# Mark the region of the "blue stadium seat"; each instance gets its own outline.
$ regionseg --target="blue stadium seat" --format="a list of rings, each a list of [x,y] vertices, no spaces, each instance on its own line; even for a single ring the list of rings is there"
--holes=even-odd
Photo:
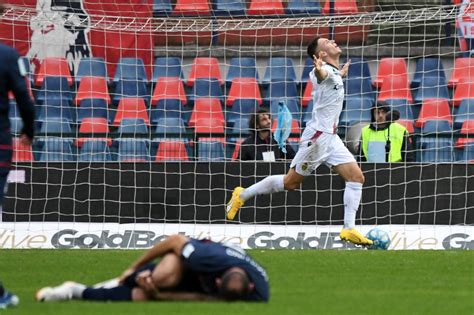
[[[176,138],[183,134],[187,133],[183,119],[179,118],[172,118],[164,117],[166,118],[161,118],[157,121],[156,130],[155,132],[158,134],[160,138]]]
[[[39,104],[55,99],[59,99],[66,100],[72,103],[73,96],[70,90],[68,82],[66,77],[45,77],[41,88],[36,95],[36,99]]]
[[[102,77],[107,79],[108,82],[107,70],[105,62],[103,58],[95,57],[89,58],[82,58],[80,61],[76,76],[75,77],[75,82],[78,83],[84,77]]]
[[[85,118],[102,118],[107,119],[110,124],[114,118],[110,115],[107,102],[103,99],[83,99],[77,109],[77,122],[80,123]]]
[[[372,88],[372,85],[370,79],[366,79],[358,77],[349,77],[345,79],[345,89],[346,97],[350,98],[354,97],[375,99],[375,94]]]
[[[267,92],[266,98],[264,100],[267,105],[273,100],[275,100],[283,98],[287,99],[292,98],[298,98],[299,96],[296,83],[292,81],[272,81],[268,87]]]
[[[87,162],[95,162],[108,161],[112,161],[112,157],[106,140],[97,140],[88,140],[84,142],[80,150],[78,157],[78,161]]]
[[[308,82],[309,78],[309,74],[312,70],[314,68],[314,64],[313,59],[312,59],[308,57],[305,62],[302,73],[300,83],[305,84]]]
[[[422,103],[426,99],[445,99],[450,100],[449,92],[448,91],[447,84],[445,79],[441,77],[424,77],[421,81],[420,85],[417,89],[415,93],[414,102],[417,103]]]
[[[307,122],[311,120],[312,117],[313,105],[314,107],[312,99],[308,104],[304,112],[303,114],[302,112],[302,119],[301,119],[304,125],[306,125]]]
[[[22,130],[23,126],[23,120],[19,117],[10,117],[10,129],[11,133],[16,134],[20,134]]]
[[[198,147],[198,160],[201,161],[221,161],[225,159],[225,155],[223,143],[218,141],[211,141],[205,140],[207,141],[198,141],[197,145]]]
[[[42,143],[42,149],[40,154],[39,161],[48,161],[55,162],[70,161],[74,161],[74,156],[72,150],[72,140],[56,137],[49,137],[39,141],[43,142]]]
[[[236,57],[231,59],[227,76],[225,81],[227,86],[230,86],[234,78],[244,77],[245,78],[254,78],[259,82],[259,78],[255,58],[240,58]]]
[[[443,82],[446,82],[446,77],[443,65],[440,58],[421,58],[417,60],[415,72],[411,85],[412,88],[416,88],[419,87],[423,78],[430,77],[441,78]]]
[[[425,136],[437,136],[441,134],[447,135],[451,135],[452,131],[452,129],[449,121],[445,120],[428,120],[430,121],[426,121],[422,128],[422,135]]]
[[[405,120],[409,120],[413,121],[414,119],[412,105],[408,103],[409,102],[405,99],[389,99],[385,101],[383,101],[393,109],[391,110],[396,110],[400,112],[400,119]]]
[[[474,161],[474,142],[468,142],[460,149],[456,150],[456,161],[464,162],[469,161]]]
[[[178,77],[183,80],[184,78],[182,68],[181,59],[177,57],[160,57],[155,59],[153,70],[153,75],[152,82],[157,83],[158,78],[165,77]]]
[[[147,77],[145,69],[143,60],[140,58],[120,58],[117,64],[115,75],[113,81],[118,82],[122,80],[133,80],[147,82]]]
[[[59,133],[63,134],[66,133],[71,133],[72,131],[70,123],[66,121],[62,120],[48,120],[46,121],[42,122],[40,132],[43,133]]]
[[[120,134],[126,133],[133,134],[146,134],[148,133],[148,129],[144,120],[145,119],[139,118],[123,118],[120,123],[118,130],[119,135]]]
[[[188,101],[193,102],[197,98],[203,97],[210,98],[218,98],[222,103],[224,99],[222,91],[219,80],[210,78],[211,79],[196,79],[194,85],[193,89],[193,93],[188,97]]]
[[[316,15],[321,13],[321,9],[320,4],[318,0],[289,0],[286,8],[285,9],[285,13],[288,15],[302,15],[300,16]]]
[[[454,129],[457,130],[461,129],[463,123],[467,120],[474,120],[474,99],[466,99],[462,100],[454,116]]]
[[[50,120],[62,120],[69,123],[74,122],[74,118],[73,107],[71,107],[70,102],[64,99],[48,99],[44,104],[39,106],[39,112],[38,116],[37,121],[42,122]]]
[[[153,3],[153,15],[156,17],[160,17],[167,16],[171,15],[172,11],[172,4],[170,0],[154,0]]]
[[[453,146],[453,142],[451,138],[437,137],[422,137],[419,141],[419,150],[417,153],[417,162],[452,162],[454,158]]]
[[[132,81],[128,80],[121,80],[116,83],[115,90],[113,94],[112,100],[115,105],[119,104],[120,99],[125,98],[131,97],[136,98],[140,98],[144,99],[146,104],[149,104],[150,98],[150,93],[145,83],[146,82],[133,80]]]
[[[289,81],[296,82],[297,80],[294,68],[293,61],[291,58],[281,57],[276,57],[274,58],[270,58],[267,65],[262,83],[266,85],[270,84],[272,82],[287,82]]]
[[[146,161],[150,160],[150,156],[148,146],[148,140],[144,139],[121,138],[123,139],[117,139],[116,141],[118,145],[117,161]]]
[[[234,16],[232,17],[241,16],[245,16],[246,12],[246,7],[244,1],[240,0],[212,0],[214,7],[214,8],[213,12],[215,16]]]
[[[254,113],[258,110],[258,101],[254,99],[238,99],[234,101],[234,102],[231,108],[226,110],[226,121],[233,124],[237,120],[244,118],[248,118]]]
[[[365,122],[363,121],[370,122],[371,120],[371,109],[373,104],[373,100],[369,98],[346,98],[345,106],[343,110],[339,119],[339,127],[348,127],[356,123],[361,122]]]
[[[362,78],[368,80],[372,85],[371,79],[371,75],[368,63],[367,62],[364,58],[358,57],[349,57],[343,59],[340,64],[341,66],[345,64],[349,58],[351,61],[351,65],[350,63],[349,71],[347,77],[350,78]]]
[[[156,106],[152,106],[150,110],[150,116],[151,124],[157,124],[160,119],[165,117],[168,118],[182,118],[185,116],[185,112],[190,110],[186,107],[182,106],[181,101],[177,99],[163,99],[159,100]]]
[[[249,134],[250,130],[249,129],[249,117],[242,117],[235,120],[233,126],[231,130],[231,133],[245,137]]]
[[[291,98],[287,99],[275,99],[270,102],[270,110],[271,114],[274,118],[278,118],[279,104],[280,101],[284,101],[290,112],[292,113],[293,119],[299,120],[301,116],[302,110],[297,99],[295,98]]]

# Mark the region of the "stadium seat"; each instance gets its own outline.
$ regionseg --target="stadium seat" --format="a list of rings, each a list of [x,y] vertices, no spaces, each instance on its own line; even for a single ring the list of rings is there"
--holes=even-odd
[[[313,70],[314,66],[314,63],[312,58],[307,57],[305,61],[305,63],[303,67],[300,83],[304,84],[310,80],[309,77],[309,73]]]
[[[280,99],[272,100],[270,103],[270,111],[272,116],[274,117],[278,117],[279,108],[279,104],[282,100],[284,102],[291,113],[293,118],[299,121],[302,111],[297,99],[293,98],[288,98],[290,99]]]
[[[144,100],[141,98],[124,98],[120,100],[115,117],[113,121],[113,126],[119,126],[122,119],[127,118],[142,118],[147,126],[151,125],[150,124],[148,113]]]
[[[446,120],[429,120],[424,123],[424,124],[421,131],[423,136],[434,136],[447,135],[451,135],[452,133],[451,122]]]
[[[456,143],[456,148],[460,148],[467,144],[467,143],[474,142],[474,120],[467,120],[463,122],[460,133],[460,137],[458,139]]]
[[[443,99],[427,99],[423,101],[421,109],[417,120],[415,126],[421,129],[427,121],[432,120],[447,120],[452,124],[453,122],[449,106],[448,101]]]
[[[156,162],[167,161],[188,161],[189,157],[186,148],[185,141],[160,141],[158,145],[156,156]]]
[[[220,161],[224,160],[225,156],[223,143],[221,141],[211,140],[201,140],[197,142],[198,150],[198,161]]]
[[[320,14],[321,13],[321,9],[320,5],[319,0],[289,0],[285,9],[286,14],[295,16],[299,15],[304,16]]]
[[[307,83],[306,83],[302,98],[301,103],[301,104],[303,107],[307,107],[310,101],[311,102],[313,100],[312,95],[313,86],[312,82],[308,79]]]
[[[220,121],[223,126],[225,124],[225,120],[221,104],[219,100],[214,98],[200,98],[196,100],[188,125],[191,127],[194,127],[198,120],[204,119],[208,119],[212,118],[217,120],[215,121]]]
[[[156,105],[160,100],[169,99],[176,99],[180,100],[183,105],[186,104],[187,100],[186,94],[183,83],[179,77],[159,77],[156,83],[151,102],[152,105]]]
[[[165,17],[171,15],[172,11],[172,5],[171,0],[154,0],[153,3],[153,16],[158,17]]]
[[[426,99],[444,99],[449,100],[450,98],[447,86],[444,78],[438,77],[424,77],[421,81],[419,86],[416,91],[414,100],[416,104],[420,104]]]
[[[346,98],[351,97],[368,98],[375,99],[375,94],[372,88],[370,79],[367,79],[359,77],[347,77],[344,84],[345,88]]]
[[[160,78],[164,77],[169,78],[177,78],[184,79],[182,68],[181,59],[177,57],[160,57],[156,58],[153,66],[153,75],[152,82],[156,82]]]
[[[87,99],[104,99],[109,105],[111,101],[105,77],[83,77],[80,82],[79,87],[76,94],[75,102],[76,106],[80,104],[82,100]]]
[[[61,120],[70,123],[74,122],[74,118],[73,111],[68,100],[60,99],[49,99],[44,104],[39,106],[40,108],[38,116],[37,121],[42,122],[51,120],[56,121]]]
[[[384,82],[381,87],[380,92],[377,99],[378,102],[382,102],[391,99],[405,99],[412,104],[413,100],[407,79],[402,76],[394,76],[392,77],[387,77],[382,81]]]
[[[112,161],[112,158],[108,143],[106,140],[89,139],[84,142],[79,152],[78,161],[83,162],[95,162],[108,161]]]
[[[454,117],[454,129],[456,130],[461,129],[462,126],[465,121],[470,120],[474,120],[474,99],[465,99],[461,101],[461,102]]]
[[[289,82],[287,81],[295,82],[297,81],[293,63],[293,61],[291,58],[281,57],[273,57],[275,58],[270,58],[267,65],[262,83],[267,85],[273,82]]]
[[[294,119],[292,119],[291,132],[291,134],[299,134],[301,133],[300,126],[298,120]],[[276,130],[278,126],[278,119],[279,118],[275,117],[272,122],[272,132],[274,133]]]
[[[247,118],[247,121],[250,117],[250,115],[254,114],[258,110],[259,104],[257,100],[253,99],[236,99],[233,104],[231,108],[226,110],[226,122],[233,123],[238,120],[242,118]]]
[[[342,65],[346,63],[347,59],[351,59],[351,62],[347,76],[349,78],[361,78],[367,81],[371,84],[372,84],[371,74],[370,71],[368,63],[364,58],[356,57],[352,57],[348,58],[344,58],[344,59],[340,64]]]
[[[76,76],[75,77],[75,83],[79,83],[83,77],[96,77],[105,78],[108,83],[109,79],[107,74],[107,70],[105,62],[103,58],[95,57],[89,58],[82,58],[80,61]]]
[[[234,78],[226,101],[227,106],[232,106],[236,99],[252,99],[256,100],[260,106],[262,103],[262,99],[259,86],[255,78]]]
[[[141,134],[148,134],[148,129],[143,118],[123,118],[120,123],[118,130],[118,132],[122,138],[122,134],[134,134],[132,135]]]
[[[42,83],[41,89],[38,92],[36,96],[36,101],[40,104],[49,101],[53,99],[59,99],[66,100],[72,102],[73,97],[68,84],[67,78],[63,77],[45,77]]]
[[[460,80],[465,79],[468,81],[474,81],[474,58],[455,58],[454,68],[451,74],[450,80],[448,82],[449,87],[453,88],[457,85]]]
[[[211,8],[210,4],[208,0],[177,0],[173,11],[173,15],[194,16],[207,16],[211,15]]]
[[[384,103],[390,106],[392,110],[396,110],[399,111],[400,115],[400,119],[405,120],[409,120],[413,122],[414,118],[412,107],[412,105],[408,103],[409,102],[405,99],[389,99],[384,101]]]
[[[109,113],[108,105],[105,99],[83,99],[80,103],[77,109],[77,123],[81,123],[84,118],[103,118],[111,122],[111,116]]]
[[[334,14],[357,14],[358,12],[357,4],[356,0],[335,0],[333,1],[334,5]],[[326,1],[323,8],[322,13],[325,14],[330,14],[330,2],[332,1]]]
[[[461,147],[457,147],[456,157],[456,161],[463,162],[469,162],[473,163],[474,161],[474,138],[472,138],[471,141],[467,142]]]
[[[155,132],[159,138],[178,138],[182,137],[182,135],[187,133],[187,131],[183,119],[179,118],[174,118],[165,117],[158,119],[156,126],[156,130]]]
[[[297,86],[295,82],[290,81],[284,82],[281,81],[277,82],[271,82],[267,90],[267,94],[265,98],[265,101],[267,104],[274,100],[285,98],[285,99],[292,98],[298,98],[299,95],[297,90]]]
[[[79,127],[79,134],[92,134],[90,135],[99,134],[109,134],[109,127],[108,120],[104,118],[86,117],[88,118],[83,118],[81,123]],[[106,141],[109,146],[112,144],[112,140],[109,138],[94,136],[93,138],[89,137],[90,138],[77,138],[76,143],[76,147],[82,147],[83,143],[92,139],[97,140],[102,140]]]
[[[74,156],[72,150],[72,140],[58,137],[49,137],[41,140],[42,144],[42,149],[40,154],[39,161],[57,162],[61,162],[74,161]]]
[[[19,138],[13,138],[13,143],[12,141],[13,148],[13,152],[12,161],[15,162],[29,162],[34,161],[34,158],[31,145],[26,145],[21,142]]]
[[[246,8],[245,3],[243,0],[214,0],[214,8],[213,12],[215,16],[234,16],[232,17],[241,16],[245,16],[246,12]]]
[[[249,133],[250,132],[249,127],[249,123],[250,117],[248,117],[242,116],[244,117],[237,118],[234,122],[233,126],[230,132],[239,136],[240,137],[246,137]]]
[[[215,98],[222,102],[224,101],[224,97],[222,91],[221,86],[218,80],[214,79],[197,79],[193,87],[193,93],[189,96],[188,100],[191,102],[195,102],[196,99],[201,98]]]
[[[473,77],[473,81],[468,81],[467,79],[463,79],[459,80],[457,85],[456,86],[453,97],[452,102],[453,102],[453,106],[459,106],[462,101],[468,99],[474,99],[474,79]]]
[[[171,118],[179,118],[183,117],[184,113],[182,106],[181,101],[177,99],[163,99],[159,100],[157,104],[151,108],[150,114],[151,124],[157,124],[160,119],[164,117]]]
[[[414,121],[412,120],[404,119],[400,119],[395,122],[403,126],[407,129],[408,133],[412,135],[414,134]]]
[[[121,139],[117,139],[118,147],[117,161],[122,162],[144,162],[149,160],[150,156],[148,146],[148,140],[142,139],[138,139],[125,138]]]
[[[247,13],[249,15],[264,15],[262,16],[271,15],[284,15],[285,13],[283,4],[282,0],[251,0],[250,3]]]
[[[378,66],[377,76],[375,80],[373,80],[373,84],[377,89],[381,89],[383,83],[385,78],[389,77],[395,77],[400,78],[400,81],[405,81],[408,87],[407,65],[405,59],[401,58],[382,58],[379,63]]]
[[[305,126],[312,118],[313,104],[313,100],[309,101],[306,107],[302,113],[301,121]]]
[[[139,81],[148,82],[147,77],[143,60],[140,58],[120,58],[118,62],[113,81],[117,82],[125,80],[128,81]]]
[[[259,81],[259,78],[256,63],[256,58],[235,58],[231,59],[226,79],[226,86],[230,86],[232,82],[235,78],[253,78]]]
[[[239,139],[235,142],[234,149],[231,159],[235,161],[236,160],[238,160],[240,149],[241,145],[244,140],[245,139]]]
[[[339,120],[339,127],[349,127],[354,124],[360,122],[365,122],[363,121],[370,122],[371,120],[371,109],[373,105],[373,100],[369,98],[346,98],[345,106],[341,113]]]
[[[71,75],[71,74],[67,60],[64,58],[50,57],[46,57],[42,61],[38,72],[36,76],[35,85],[38,86],[42,86],[44,81],[46,77],[62,77],[66,79],[68,85],[72,85],[73,81]]]
[[[48,120],[44,121],[41,125],[40,133],[46,133],[44,134],[53,133],[57,133],[62,134],[56,136],[61,136],[65,133],[71,133],[72,131],[70,123],[61,119],[62,120]]]
[[[122,98],[142,98],[148,105],[150,98],[150,94],[147,87],[145,82],[133,80],[132,81],[128,80],[122,80],[116,83],[115,90],[112,99],[114,104],[118,104]]]
[[[427,137],[422,137],[419,141],[419,151],[417,155],[417,160],[420,162],[452,162],[454,159],[453,144],[451,138]]]
[[[198,119],[197,119],[193,126],[194,127],[194,131],[196,134],[207,133],[224,133],[225,129],[224,130],[225,122],[219,118],[213,117],[203,117]]]
[[[195,58],[193,63],[191,69],[187,83],[188,86],[192,87],[197,79],[216,79],[221,86],[223,82],[219,66],[219,62],[216,58],[198,57]]]
[[[422,58],[418,59],[416,63],[416,67],[413,79],[411,83],[412,88],[417,88],[420,84],[423,78],[430,77],[441,78],[442,82],[446,82],[446,77],[443,65],[440,58],[432,58],[428,57],[426,58]]]
[[[11,133],[16,135],[21,133],[22,131],[23,126],[23,122],[21,118],[19,117],[10,117],[10,129]]]

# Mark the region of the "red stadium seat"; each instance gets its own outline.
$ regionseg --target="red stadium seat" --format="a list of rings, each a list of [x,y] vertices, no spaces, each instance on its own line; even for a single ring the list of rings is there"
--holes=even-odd
[[[109,127],[107,119],[103,118],[94,118],[84,118],[83,119],[79,128],[79,133],[86,133],[90,134],[99,133],[109,133]],[[76,147],[81,147],[85,141],[92,140],[105,140],[109,146],[112,144],[112,140],[109,138],[104,138],[90,137],[88,138],[77,138],[76,143]]]
[[[185,143],[182,141],[163,141],[159,143],[159,144],[156,156],[156,162],[163,161],[188,161],[189,159],[188,154],[186,150]]]
[[[145,103],[144,99],[140,98],[122,98],[119,102],[116,115],[113,122],[113,126],[119,126],[122,119],[127,118],[142,118],[147,126],[150,125],[148,113]]]
[[[398,123],[404,126],[410,134],[413,134],[414,132],[414,124],[413,120],[400,120],[402,119],[396,121],[396,123]]]
[[[173,11],[173,15],[186,15],[190,16],[203,15],[210,15],[211,13],[210,5],[208,0],[177,0]]]
[[[242,142],[246,139],[238,139],[236,143],[235,144],[234,150],[232,156],[232,160],[237,160],[239,156],[240,149]]]
[[[310,79],[308,81],[305,88],[301,103],[302,106],[305,107],[309,104],[310,101],[312,101],[312,95],[313,85]]]
[[[453,121],[450,110],[449,105],[447,100],[443,99],[427,99],[423,101],[421,109],[419,115],[418,119],[416,122],[415,126],[419,128],[423,127],[426,121],[433,120],[447,120],[452,125]]]
[[[107,80],[102,77],[83,77],[80,82],[79,88],[78,88],[75,101],[76,105],[79,106],[80,102],[85,99],[101,99],[105,100],[109,105],[111,101],[107,85]]]
[[[413,100],[407,77],[399,76],[386,77],[383,81],[380,92],[378,96],[378,101],[385,101],[391,99],[406,99],[411,105],[413,102]]]
[[[474,142],[474,131],[474,120],[467,120],[463,122],[460,133],[461,135],[458,139],[456,143],[456,147],[459,148],[463,148],[467,143]]]
[[[382,58],[379,63],[378,68],[377,76],[375,80],[373,80],[373,84],[376,88],[380,89],[385,78],[390,77],[400,77],[404,79],[408,82],[407,65],[405,59],[401,58]]]
[[[236,99],[256,99],[259,105],[262,105],[262,100],[259,86],[257,80],[254,78],[234,78],[228,95],[227,102],[226,101],[227,106],[232,106]]]
[[[213,117],[202,117],[197,120],[194,125],[194,132],[197,133],[224,133],[224,128],[225,122],[219,118]],[[225,141],[224,137],[223,139],[219,141],[221,142]]]
[[[152,105],[156,105],[160,100],[165,99],[176,99],[180,100],[183,105],[187,102],[186,94],[183,83],[178,77],[160,77],[157,81],[154,91],[152,99]]]
[[[282,0],[251,0],[250,5],[247,11],[248,16],[249,15],[284,15],[285,13],[283,4]]]
[[[448,82],[448,87],[454,87],[463,79],[467,79],[467,81],[474,81],[474,58],[456,58],[453,71],[452,71],[450,80]]]
[[[462,100],[467,99],[473,99],[474,97],[474,78],[473,76],[473,81],[469,81],[468,79],[464,78],[461,79],[458,83],[455,89],[455,91],[453,97],[453,106],[459,106]]]
[[[298,120],[294,119],[292,121],[291,133],[293,134],[300,134],[300,128]],[[275,132],[278,125],[278,119],[274,119],[272,123],[272,132]]]
[[[35,85],[40,86],[42,85],[45,77],[48,76],[62,77],[66,77],[69,85],[72,85],[73,81],[71,75],[67,61],[65,58],[46,57],[42,62],[38,73],[36,76]]]
[[[357,14],[358,12],[357,4],[356,0],[334,0],[334,14]],[[325,4],[322,11],[323,14],[329,14],[330,12],[330,1],[326,0]]]
[[[13,154],[12,161],[15,162],[29,162],[34,161],[34,159],[31,145],[25,145],[21,142],[19,138],[14,138],[13,141]]]
[[[219,99],[213,98],[199,98],[195,100],[194,108],[188,124],[191,128],[195,126],[199,120],[206,119],[211,119],[222,122],[222,126],[225,124],[225,120],[221,104]]]
[[[194,86],[195,79],[204,78],[213,78],[218,80],[222,86],[223,82],[219,66],[219,62],[216,58],[198,57],[195,58],[188,78],[187,85],[191,87]]]

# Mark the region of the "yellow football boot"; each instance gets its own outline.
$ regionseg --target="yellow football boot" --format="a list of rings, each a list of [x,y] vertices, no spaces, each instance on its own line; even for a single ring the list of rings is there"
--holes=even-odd
[[[344,229],[340,232],[340,236],[341,240],[347,241],[357,245],[368,246],[369,246],[373,245],[373,241],[367,238],[361,234],[354,228],[350,229]]]
[[[227,205],[226,210],[226,216],[228,220],[233,220],[241,207],[243,206],[244,202],[244,201],[240,196],[240,195],[244,189],[244,188],[240,187],[236,187],[233,192],[230,200]]]

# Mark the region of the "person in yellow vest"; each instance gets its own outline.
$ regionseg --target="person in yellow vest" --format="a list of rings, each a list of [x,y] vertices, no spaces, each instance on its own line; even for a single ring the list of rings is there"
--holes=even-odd
[[[399,111],[391,111],[391,107],[386,104],[376,104],[371,110],[372,118],[372,122],[368,125],[362,128],[361,137],[359,148],[359,157],[360,161],[377,162],[411,162],[415,161],[412,149],[412,142],[408,131],[404,126],[395,122],[399,117]]]

